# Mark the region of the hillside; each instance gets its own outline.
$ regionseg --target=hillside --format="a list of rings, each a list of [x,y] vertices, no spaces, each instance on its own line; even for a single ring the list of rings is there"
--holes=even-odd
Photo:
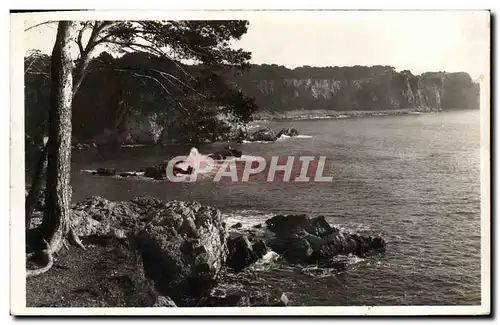
[[[361,66],[347,67],[302,67],[291,70],[282,66],[272,65],[252,65],[251,69],[243,75],[235,76],[230,79],[234,86],[239,88],[247,96],[254,97],[260,111],[318,110],[351,111],[393,110],[415,108],[430,110],[472,109],[479,108],[479,85],[473,82],[470,76],[466,73],[427,72],[421,75],[414,75],[408,70],[398,72],[391,66],[381,66],[365,67]]]

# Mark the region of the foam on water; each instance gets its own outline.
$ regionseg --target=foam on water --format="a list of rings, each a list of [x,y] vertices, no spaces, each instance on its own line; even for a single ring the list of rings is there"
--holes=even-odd
[[[276,262],[280,256],[279,254],[271,250],[270,250],[260,259],[249,267],[255,271],[261,271],[268,270],[273,267],[276,266]]]
[[[277,141],[281,140],[285,140],[290,138],[292,137],[284,134],[282,134],[277,140]]]
[[[283,141],[291,138],[294,139],[308,139],[313,137],[309,135],[304,135],[290,136],[283,134],[278,138],[277,137],[276,141]],[[245,144],[252,143],[272,143],[275,141],[253,141],[244,140],[241,142]]]
[[[351,254],[349,255],[337,255],[329,260],[333,263],[338,263],[339,267],[321,267],[316,265],[312,266],[308,266],[301,268],[300,272],[307,275],[318,278],[321,278],[333,276],[342,272],[345,272],[347,268],[351,267],[367,260]],[[342,264],[345,267],[341,267]]]
[[[226,212],[221,215],[228,226],[231,226],[237,223],[242,223],[242,229],[248,229],[252,228],[256,225],[264,223],[269,218],[273,217],[273,214],[267,213],[261,211],[251,210],[239,210],[241,211],[230,212]]]
[[[341,272],[337,269],[333,268],[323,268],[316,266],[309,266],[311,267],[307,267],[301,268],[299,272],[306,275],[317,278],[322,278],[334,276],[334,275],[339,273]]]
[[[273,141],[253,141],[243,140],[242,142],[243,144],[256,143],[273,143]]]
[[[262,158],[260,157],[249,155],[243,155],[240,157],[227,157],[225,160],[228,161],[238,161],[236,162],[243,161],[254,161]],[[215,160],[216,162],[220,162],[221,166],[224,161],[224,160]]]
[[[313,137],[309,135],[304,135],[290,136],[283,134],[277,140],[277,141],[281,140],[281,141],[289,139],[308,139]]]

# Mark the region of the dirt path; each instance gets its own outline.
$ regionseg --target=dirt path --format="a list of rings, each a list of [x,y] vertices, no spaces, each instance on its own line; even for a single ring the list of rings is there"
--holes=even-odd
[[[153,306],[158,295],[151,285],[145,280],[142,269],[137,261],[134,251],[128,247],[127,243],[112,239],[105,239],[99,238],[98,242],[89,238],[83,242],[88,248],[84,251],[72,246],[69,251],[64,251],[55,262],[54,267],[45,274],[37,277],[27,279],[26,290],[26,307],[142,307]]]

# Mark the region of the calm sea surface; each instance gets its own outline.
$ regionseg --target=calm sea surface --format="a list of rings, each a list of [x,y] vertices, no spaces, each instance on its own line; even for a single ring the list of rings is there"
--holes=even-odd
[[[277,131],[285,127],[296,127],[300,133],[311,137],[288,139],[271,143],[252,143],[236,145],[245,155],[270,157],[291,155],[326,156],[331,167],[327,176],[333,176],[333,181],[324,183],[285,183],[281,182],[217,183],[208,180],[186,183],[104,177],[80,173],[84,169],[95,169],[99,167],[115,167],[121,170],[132,170],[163,161],[180,154],[186,155],[191,147],[133,147],[111,152],[86,151],[74,153],[72,170],[73,200],[78,201],[94,194],[114,200],[127,200],[139,195],[149,195],[164,199],[195,200],[220,208],[231,223],[241,221],[248,226],[258,223],[275,213],[303,213],[326,216],[332,224],[361,233],[382,235],[389,241],[385,255],[363,259],[353,258],[346,271],[340,272],[313,269],[300,271],[292,267],[271,266],[260,271],[264,285],[280,285],[294,304],[315,305],[423,305],[480,304],[480,141],[479,110],[414,115],[257,123]],[[198,147],[201,152],[210,152],[217,144]]]

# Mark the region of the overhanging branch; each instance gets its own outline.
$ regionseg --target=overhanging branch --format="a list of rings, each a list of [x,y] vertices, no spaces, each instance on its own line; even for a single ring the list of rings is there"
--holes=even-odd
[[[152,80],[158,85],[161,87],[164,92],[171,96],[174,101],[185,111],[188,116],[191,116],[190,111],[186,109],[182,103],[175,98],[169,90],[165,87],[161,81],[154,77],[146,74],[141,74],[129,69],[124,69],[116,68],[112,70],[114,71],[123,72],[131,74],[139,78],[144,78]]]

